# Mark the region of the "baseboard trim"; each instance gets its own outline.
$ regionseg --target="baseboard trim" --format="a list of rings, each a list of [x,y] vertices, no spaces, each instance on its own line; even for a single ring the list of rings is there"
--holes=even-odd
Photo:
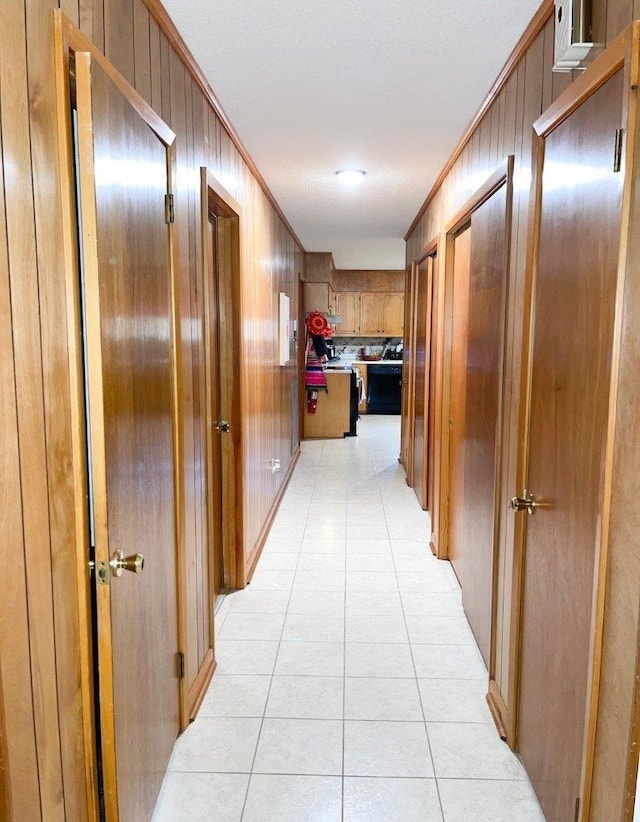
[[[287,488],[296,465],[301,453],[300,444],[294,453],[282,483],[274,500],[260,532],[249,559],[245,577],[247,585],[250,582],[258,562],[260,558],[267,538],[280,505],[283,496]]]
[[[507,742],[506,722],[507,708],[494,680],[489,680],[489,689],[486,698],[490,711],[500,737],[503,741]]]
[[[196,717],[214,673],[217,666],[214,656],[214,648],[209,648],[202,665],[188,693],[189,711],[189,721],[192,722]]]

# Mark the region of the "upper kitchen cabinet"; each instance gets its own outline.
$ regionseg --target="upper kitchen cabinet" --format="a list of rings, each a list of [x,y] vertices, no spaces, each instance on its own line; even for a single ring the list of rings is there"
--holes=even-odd
[[[352,336],[360,333],[360,303],[361,295],[358,293],[341,293],[339,292],[335,294],[335,312],[341,319],[340,325],[336,325],[335,336]]]
[[[332,308],[332,299],[333,293],[328,282],[305,282],[305,312],[319,311],[325,313],[331,312]]]
[[[336,312],[343,320],[336,330],[336,336],[402,336],[403,332],[404,306],[404,295],[400,293],[368,292],[336,292]]]

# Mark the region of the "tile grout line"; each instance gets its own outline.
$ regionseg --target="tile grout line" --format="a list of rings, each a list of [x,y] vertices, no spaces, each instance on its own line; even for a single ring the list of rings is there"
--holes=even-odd
[[[240,822],[244,819],[249,792],[251,785],[254,769],[263,729],[274,677],[288,614],[289,607],[293,593],[297,569],[302,551],[302,547],[300,547],[297,560],[288,600],[276,653],[271,674],[259,730],[256,740],[256,744],[252,761],[240,818]],[[323,444],[311,495],[311,501],[321,475],[320,467],[322,454],[324,450]],[[305,519],[305,523],[302,530],[302,538],[304,541],[304,536],[311,506],[310,504]]]
[[[432,767],[440,811],[443,822],[445,818],[435,766],[431,742],[428,731],[421,690],[419,684],[413,651],[413,644],[410,637],[403,599],[400,591],[395,554],[392,550],[391,554],[398,590],[403,618],[414,672],[414,680],[422,714],[429,755]],[[387,526],[387,530],[390,540],[386,508],[383,503],[383,510]]]

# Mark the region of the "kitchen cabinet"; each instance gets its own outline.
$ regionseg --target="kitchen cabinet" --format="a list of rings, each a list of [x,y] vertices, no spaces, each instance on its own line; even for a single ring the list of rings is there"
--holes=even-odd
[[[394,337],[403,335],[404,311],[404,294],[399,292],[395,293],[381,292],[335,292],[335,299],[336,313],[342,318],[342,322],[336,329],[336,336],[385,336]]]
[[[335,312],[341,319],[341,323],[336,327],[335,336],[352,336],[360,333],[360,294],[356,292],[351,293],[345,292],[335,292]]]
[[[330,285],[326,282],[307,282],[305,285],[305,312],[309,313],[315,311],[319,311],[323,313],[328,313],[331,309],[331,304]]]
[[[351,370],[347,371],[326,371],[328,393],[319,390],[316,412],[310,415],[305,407],[304,426],[304,439],[317,439],[342,438],[350,429]]]

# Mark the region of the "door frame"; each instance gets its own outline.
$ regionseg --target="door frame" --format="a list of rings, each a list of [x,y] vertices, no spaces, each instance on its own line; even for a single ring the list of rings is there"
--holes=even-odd
[[[202,281],[204,300],[205,377],[207,410],[206,419],[207,463],[207,484],[209,488],[213,469],[212,440],[215,423],[210,414],[212,390],[210,375],[211,352],[208,333],[210,318],[214,309],[209,284],[213,277],[217,278],[219,311],[219,346],[220,405],[221,417],[231,423],[229,436],[222,438],[222,529],[225,588],[240,588],[244,586],[243,515],[243,478],[241,468],[243,461],[241,383],[239,376],[239,365],[242,361],[240,326],[241,317],[240,242],[242,207],[206,167],[201,167]],[[211,212],[225,222],[226,238],[218,228],[218,246],[228,262],[212,272],[208,225]],[[209,614],[213,615],[213,566],[211,552],[209,558],[210,590]],[[209,530],[213,525],[213,514],[207,490],[207,517]]]
[[[87,430],[85,417],[81,306],[79,285],[78,224],[76,212],[75,163],[72,135],[71,72],[76,53],[88,53],[125,97],[136,112],[166,146],[168,194],[172,192],[175,176],[175,134],[94,45],[89,39],[82,34],[60,10],[53,10],[55,50],[55,70],[59,184],[61,197],[62,242],[65,265],[65,280],[70,382],[71,386],[70,407],[72,426],[72,480],[75,514],[75,528],[71,538],[76,557],[75,576],[79,602],[78,625],[83,734],[83,751],[88,802],[88,819],[92,822],[99,820],[98,779],[98,738],[95,715],[95,700],[92,583],[89,565],[89,527],[86,499],[88,492],[88,468],[86,454]],[[175,524],[178,650],[185,650],[184,599],[184,526],[182,436],[180,340],[174,329],[179,328],[180,308],[176,278],[178,270],[176,239],[173,224],[167,225],[171,290],[172,328],[172,398],[175,500]],[[178,679],[181,730],[188,724],[183,679]],[[110,819],[119,818],[115,794],[110,801],[105,789],[106,809]],[[115,768],[103,777],[116,785]]]
[[[472,214],[502,186],[507,185],[507,203],[506,214],[508,223],[505,227],[505,264],[508,265],[510,251],[512,210],[514,155],[509,155],[494,171],[447,224],[445,234],[444,276],[442,306],[443,317],[442,346],[442,375],[438,383],[440,400],[439,428],[441,441],[439,467],[433,472],[439,475],[440,486],[438,498],[438,534],[437,555],[439,559],[447,559],[449,555],[450,455],[451,373],[453,317],[453,287],[455,243],[456,237],[467,224],[472,222]],[[504,383],[504,357],[505,339],[503,335],[503,360],[500,365],[501,376],[499,417],[502,417],[502,394]],[[498,428],[498,449],[502,449],[502,420]],[[500,477],[500,467],[498,463],[496,477],[496,496],[498,492]],[[496,529],[495,542],[498,538]]]
[[[410,442],[411,484],[415,492],[416,477],[415,470],[415,394],[417,362],[417,327],[419,306],[417,302],[419,275],[420,267],[429,257],[433,257],[431,276],[431,283],[428,289],[428,338],[425,342],[425,391],[424,404],[426,425],[423,434],[423,449],[426,459],[423,457],[421,483],[422,496],[418,500],[423,510],[427,510],[427,487],[432,488],[433,477],[429,477],[429,442],[435,442],[435,437],[431,438],[431,429],[434,422],[434,414],[430,414],[431,381],[436,377],[433,372],[435,360],[432,344],[434,340],[435,315],[438,255],[438,240],[436,236],[427,244],[413,264],[413,274],[412,347],[411,420],[410,427],[411,433]]]
[[[640,534],[632,525],[621,525],[626,515],[633,519],[629,496],[620,491],[633,487],[633,479],[638,473],[638,460],[628,447],[619,447],[623,437],[639,427],[634,419],[633,388],[627,375],[640,369],[637,347],[638,328],[624,325],[624,317],[640,294],[638,263],[640,256],[640,239],[629,230],[634,214],[640,213],[640,194],[637,190],[637,173],[634,169],[635,145],[640,137],[636,96],[640,73],[639,65],[640,23],[635,22],[614,40],[533,124],[531,204],[529,217],[524,302],[520,400],[515,494],[527,485],[534,320],[534,299],[541,217],[545,138],[619,71],[625,72],[622,118],[624,124],[624,176],[621,209],[621,232],[613,331],[608,420],[604,449],[604,468],[601,484],[602,511],[599,533],[596,539],[591,635],[580,794],[579,822],[588,822],[591,810],[593,781],[597,763],[598,723],[603,721],[602,686],[607,669],[604,659],[604,639],[607,590],[622,572],[610,566],[610,554],[617,549],[623,539],[627,548],[632,532],[637,542]],[[522,612],[525,562],[526,518],[517,516],[515,525],[511,609],[512,632],[509,653],[509,690],[514,704],[508,714],[508,734],[516,751],[518,743],[518,718],[521,689],[520,667],[523,636]],[[633,732],[635,702],[629,712],[629,740]],[[637,642],[637,621],[632,638]],[[629,662],[635,672],[636,657]],[[627,775],[632,764],[628,756]],[[598,755],[603,762],[607,753]]]
[[[407,404],[406,431],[401,431],[401,457],[406,457],[404,466],[406,474],[406,482],[408,486],[413,487],[413,448],[415,401],[414,384],[415,370],[415,348],[414,343],[415,321],[415,291],[417,266],[414,260],[405,270],[405,315],[408,319],[408,328],[404,328],[404,348],[408,349],[407,366],[407,374],[403,374],[403,382],[406,381],[405,394]]]

